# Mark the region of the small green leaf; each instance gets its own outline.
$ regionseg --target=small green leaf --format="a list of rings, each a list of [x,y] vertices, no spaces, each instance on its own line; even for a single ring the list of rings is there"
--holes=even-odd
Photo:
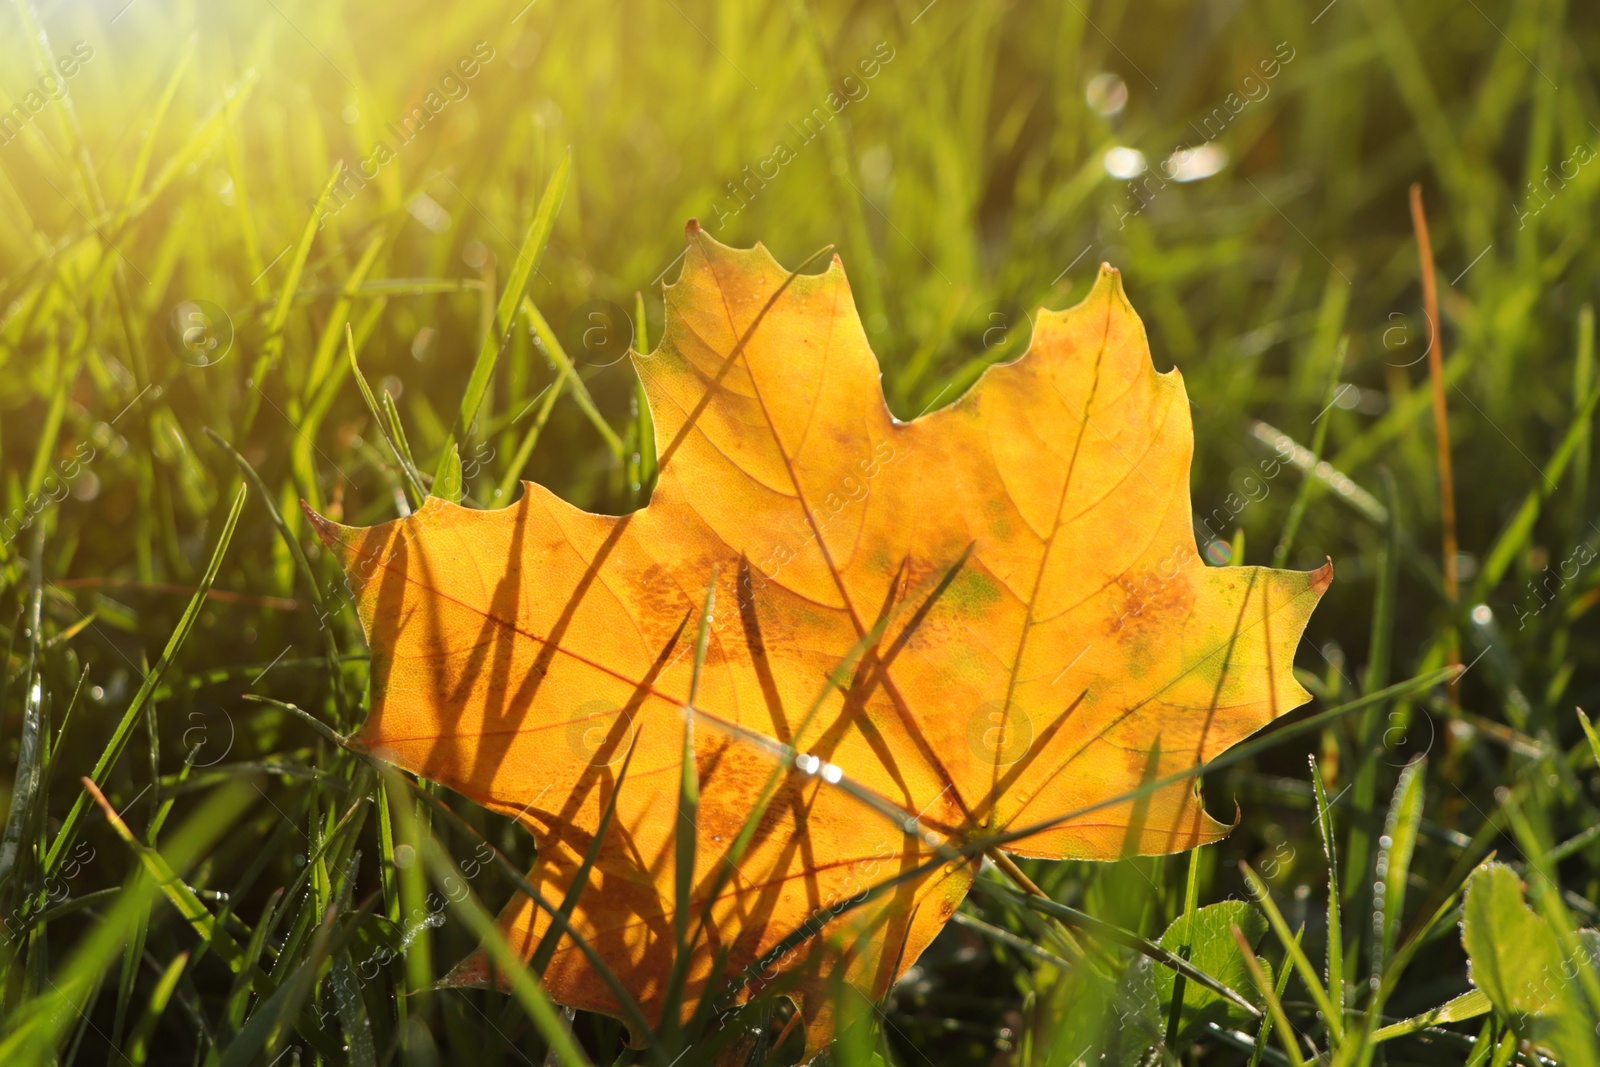
[[[1469,957],[1469,976],[1520,1038],[1545,1046],[1571,1067],[1594,1067],[1600,1063],[1581,993],[1572,980],[1584,960],[1564,960],[1555,934],[1547,922],[1524,902],[1522,881],[1509,866],[1492,862],[1477,869],[1469,880],[1463,907],[1462,941]]]
[[[1138,1067],[1149,1062],[1151,1050],[1163,1044],[1165,1005],[1171,994],[1171,972],[1142,955],[1133,961],[1112,993],[1102,1012],[1100,1062],[1111,1067]],[[1069,1043],[1075,1041],[1076,1047],[1059,1050],[1065,1055],[1082,1054],[1084,1042],[1077,1035],[1090,1032],[1090,1023],[1086,1020],[1063,1020],[1072,1032],[1063,1035]],[[1161,994],[1158,975],[1166,977],[1165,995]],[[1097,1005],[1090,999],[1085,1006],[1091,1010]],[[1195,983],[1185,983],[1186,990],[1194,988]],[[1190,1000],[1186,991],[1183,999],[1186,1003]],[[1095,983],[1090,979],[1087,984],[1093,989]]]
[[[1236,990],[1248,991],[1251,987],[1250,971],[1231,932],[1235,924],[1244,932],[1252,945],[1257,944],[1268,929],[1267,921],[1244,901],[1230,900],[1202,907],[1175,920],[1158,941],[1161,947],[1175,953],[1188,946],[1187,960],[1197,968]],[[1187,982],[1183,986],[1181,1016],[1177,1032],[1180,1039],[1212,1022],[1240,1025],[1254,1022],[1240,1008],[1199,983]],[[1174,974],[1170,969],[1157,967],[1154,973],[1162,1014],[1167,1015],[1173,998]]]

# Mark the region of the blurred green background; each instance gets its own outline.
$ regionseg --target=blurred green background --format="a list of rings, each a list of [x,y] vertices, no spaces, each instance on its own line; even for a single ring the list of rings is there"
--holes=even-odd
[[[539,1062],[543,1039],[498,995],[424,992],[475,940],[459,923],[422,933],[363,990],[365,1019],[321,1046],[304,1032],[335,999],[320,986],[278,1002],[231,975],[211,942],[167,903],[132,898],[140,857],[96,815],[70,814],[91,770],[140,841],[155,844],[168,812],[222,835],[186,877],[220,928],[286,977],[313,952],[320,916],[367,900],[391,919],[422,886],[391,863],[394,828],[351,800],[374,784],[289,712],[242,699],[263,694],[350,727],[365,673],[351,612],[330,616],[330,652],[296,560],[259,497],[249,500],[211,582],[205,576],[242,477],[211,431],[250,461],[324,589],[335,575],[304,527],[300,499],[350,523],[382,522],[406,506],[403,480],[349,370],[344,327],[423,471],[432,471],[539,197],[569,151],[573,170],[530,292],[560,347],[515,330],[461,451],[469,501],[499,507],[527,477],[594,511],[625,512],[648,499],[649,463],[627,351],[640,325],[653,346],[689,217],[727,244],[763,242],[789,266],[832,243],[844,260],[895,414],[906,419],[952,399],[989,363],[1021,354],[1031,309],[1074,304],[1103,260],[1121,269],[1160,368],[1180,367],[1194,408],[1196,525],[1211,561],[1336,566],[1298,662],[1323,709],[1449,662],[1473,663],[1454,700],[1441,688],[1373,706],[1207,781],[1215,812],[1237,797],[1244,823],[1195,863],[1202,904],[1248,895],[1237,861],[1254,862],[1321,961],[1328,882],[1305,757],[1316,752],[1338,824],[1352,1006],[1393,948],[1372,921],[1375,853],[1400,767],[1429,755],[1404,930],[1418,933],[1417,958],[1373,1010],[1386,1021],[1429,1009],[1469,989],[1451,893],[1491,849],[1565,889],[1573,923],[1597,919],[1596,777],[1573,706],[1600,704],[1600,580],[1590,443],[1597,167],[1600,9],[1558,0],[863,3],[726,0],[413,3],[16,2],[0,12],[0,236],[0,639],[9,643],[0,744],[18,768],[0,859],[6,1015],[65,1062],[266,1062]],[[1129,954],[1108,947],[1099,978],[1066,972],[989,933],[953,925],[883,1007],[880,1041],[839,1054],[909,1063],[1070,1063],[1113,1040],[1097,1012]],[[1151,939],[1183,910],[1187,858],[1034,869],[1056,898]],[[1461,597],[1446,600],[1428,348],[1440,344],[1454,462]],[[1383,1045],[1393,1062],[1455,1062],[1504,1042],[1495,1015]],[[1406,192],[1421,183],[1437,261],[1442,323],[1426,320]],[[1188,1030],[1167,1052],[1188,1062],[1247,1063],[1251,1047]],[[603,1062],[619,1054],[614,1023],[580,1017],[576,1033]],[[229,824],[204,799],[226,780],[256,786]],[[520,862],[529,842],[481,812],[470,820]],[[1306,990],[1290,984],[1284,1006],[1323,1049]],[[1020,916],[975,900],[972,916],[1032,940]],[[492,872],[474,887],[492,908],[512,890]],[[202,584],[214,590],[183,630],[186,604]]]

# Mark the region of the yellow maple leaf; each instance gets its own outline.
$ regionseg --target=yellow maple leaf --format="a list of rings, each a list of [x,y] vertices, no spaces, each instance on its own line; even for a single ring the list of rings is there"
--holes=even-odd
[[[949,851],[987,835],[1038,827],[1004,849],[1028,857],[1104,859],[1181,851],[1224,835],[1188,781],[1118,800],[1211,758],[1308,698],[1290,669],[1300,635],[1332,572],[1207,567],[1196,552],[1188,489],[1193,432],[1180,374],[1154,372],[1143,328],[1109,266],[1079,306],[1040,314],[1026,355],[988,370],[958,402],[906,424],[891,416],[839,259],[821,276],[788,273],[762,248],[730,250],[691,225],[683,276],[666,291],[667,327],[659,349],[634,358],[654,417],[660,476],[648,507],[622,517],[587,514],[532,482],[512,507],[480,512],[432,498],[415,515],[363,530],[315,521],[347,571],[372,651],[371,713],[357,741],[374,754],[519,820],[538,841],[531,882],[549,902],[564,898],[615,791],[615,815],[571,922],[653,1018],[663,1010],[674,947],[676,807],[696,634],[711,577],[718,606],[694,694],[698,810],[692,907],[709,915],[688,968],[683,1011],[743,973],[734,1001],[778,979],[806,1017],[808,1054],[832,1035],[829,970],[876,999],[919,957],[965,895],[980,858]],[[544,973],[552,997],[576,1008],[616,1013],[619,1005],[584,953],[564,940]],[[499,919],[512,945],[531,958],[550,918],[520,895]],[[908,835],[835,785],[843,774],[928,830]],[[732,873],[728,851],[775,771],[778,788]],[[831,671],[864,646],[851,674],[807,717]],[[795,931],[812,935],[775,960],[772,953]],[[468,964],[457,980],[491,979],[483,964]]]

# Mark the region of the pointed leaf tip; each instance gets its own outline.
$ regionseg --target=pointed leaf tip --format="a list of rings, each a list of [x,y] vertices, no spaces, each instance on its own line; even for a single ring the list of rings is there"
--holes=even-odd
[[[1312,573],[1312,587],[1319,597],[1324,593],[1331,584],[1334,574],[1331,557],[1327,557],[1325,563]]]
[[[460,962],[435,984],[434,989],[465,988],[481,988],[508,991],[510,985],[492,968],[487,951],[479,949]]]
[[[1120,270],[1107,262],[1102,262],[1089,296],[1085,298],[1085,303],[1097,296],[1115,299],[1127,303]]]
[[[302,510],[324,546],[331,546],[336,539],[337,524],[317,513],[307,501],[303,499],[300,502]]]

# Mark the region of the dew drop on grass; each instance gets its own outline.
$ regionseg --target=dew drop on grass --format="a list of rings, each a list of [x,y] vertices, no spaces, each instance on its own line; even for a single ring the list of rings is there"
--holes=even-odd
[[[1093,76],[1087,84],[1085,94],[1086,102],[1090,108],[1103,117],[1109,117],[1119,114],[1128,102],[1128,90],[1125,81],[1114,73],[1104,72]]]
[[[1180,149],[1172,153],[1162,165],[1162,169],[1174,180],[1183,183],[1201,180],[1219,173],[1228,163],[1227,151],[1215,144],[1205,144],[1192,148]]]
[[[99,494],[100,488],[100,479],[91,471],[83,474],[73,486],[71,493],[75,499],[86,502],[94,500]]]
[[[1103,161],[1103,166],[1109,176],[1122,180],[1127,180],[1137,177],[1146,170],[1146,162],[1144,154],[1137,149],[1126,146],[1116,146],[1106,151]]]

